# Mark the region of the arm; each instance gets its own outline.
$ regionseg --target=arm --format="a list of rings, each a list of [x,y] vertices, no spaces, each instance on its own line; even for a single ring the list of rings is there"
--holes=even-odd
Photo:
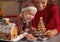
[[[57,34],[57,33],[60,32],[60,21],[59,21],[58,6],[56,5],[52,7],[52,10],[53,12],[52,12],[54,15],[53,14],[54,24],[55,24],[52,28],[53,28],[53,30],[49,30],[46,33],[49,37],[52,37]],[[51,25],[52,25],[52,24]],[[54,27],[54,28],[53,28]]]
[[[58,8],[58,6],[55,6],[55,9],[53,6],[55,16],[54,14],[54,16],[56,23],[57,27],[56,25],[56,29],[59,33],[60,31],[60,24],[59,15],[58,11],[59,13]]]
[[[19,17],[17,17],[16,19],[15,17],[14,23],[17,25],[19,34],[23,32],[22,27],[23,26],[21,21]]]

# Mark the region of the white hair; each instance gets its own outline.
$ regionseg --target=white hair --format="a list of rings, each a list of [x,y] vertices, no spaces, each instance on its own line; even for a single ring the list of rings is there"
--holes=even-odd
[[[37,12],[37,8],[33,6],[27,6],[29,7],[22,8],[21,12],[22,10],[22,12],[26,10],[33,10]]]

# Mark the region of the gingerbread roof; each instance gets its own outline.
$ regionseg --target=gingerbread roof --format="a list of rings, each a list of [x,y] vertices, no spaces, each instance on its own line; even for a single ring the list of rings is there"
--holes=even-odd
[[[11,33],[12,34],[14,27],[15,23],[9,23],[9,25],[6,25],[0,24],[0,33]]]

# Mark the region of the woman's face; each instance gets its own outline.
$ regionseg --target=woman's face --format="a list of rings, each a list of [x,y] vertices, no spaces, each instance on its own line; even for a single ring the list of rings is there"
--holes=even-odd
[[[43,10],[47,5],[48,0],[34,0],[34,2],[36,6],[38,9],[39,10]]]
[[[36,11],[32,10],[26,10],[28,11],[24,11],[23,16],[24,20],[30,22],[34,17],[36,13]]]

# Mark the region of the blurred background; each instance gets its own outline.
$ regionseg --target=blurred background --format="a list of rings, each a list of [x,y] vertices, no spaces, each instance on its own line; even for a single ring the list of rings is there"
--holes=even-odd
[[[3,12],[3,16],[14,15],[18,15],[19,13],[20,7],[20,3],[16,0],[0,0],[0,7]]]
[[[22,5],[22,1],[25,2],[25,1],[28,1],[28,0],[0,0],[0,10],[2,10],[3,11],[3,16],[14,15],[16,16],[19,15],[22,6],[21,6]],[[59,14],[60,14],[60,0],[58,0],[58,4],[59,4]],[[30,1],[30,0],[29,0]]]

